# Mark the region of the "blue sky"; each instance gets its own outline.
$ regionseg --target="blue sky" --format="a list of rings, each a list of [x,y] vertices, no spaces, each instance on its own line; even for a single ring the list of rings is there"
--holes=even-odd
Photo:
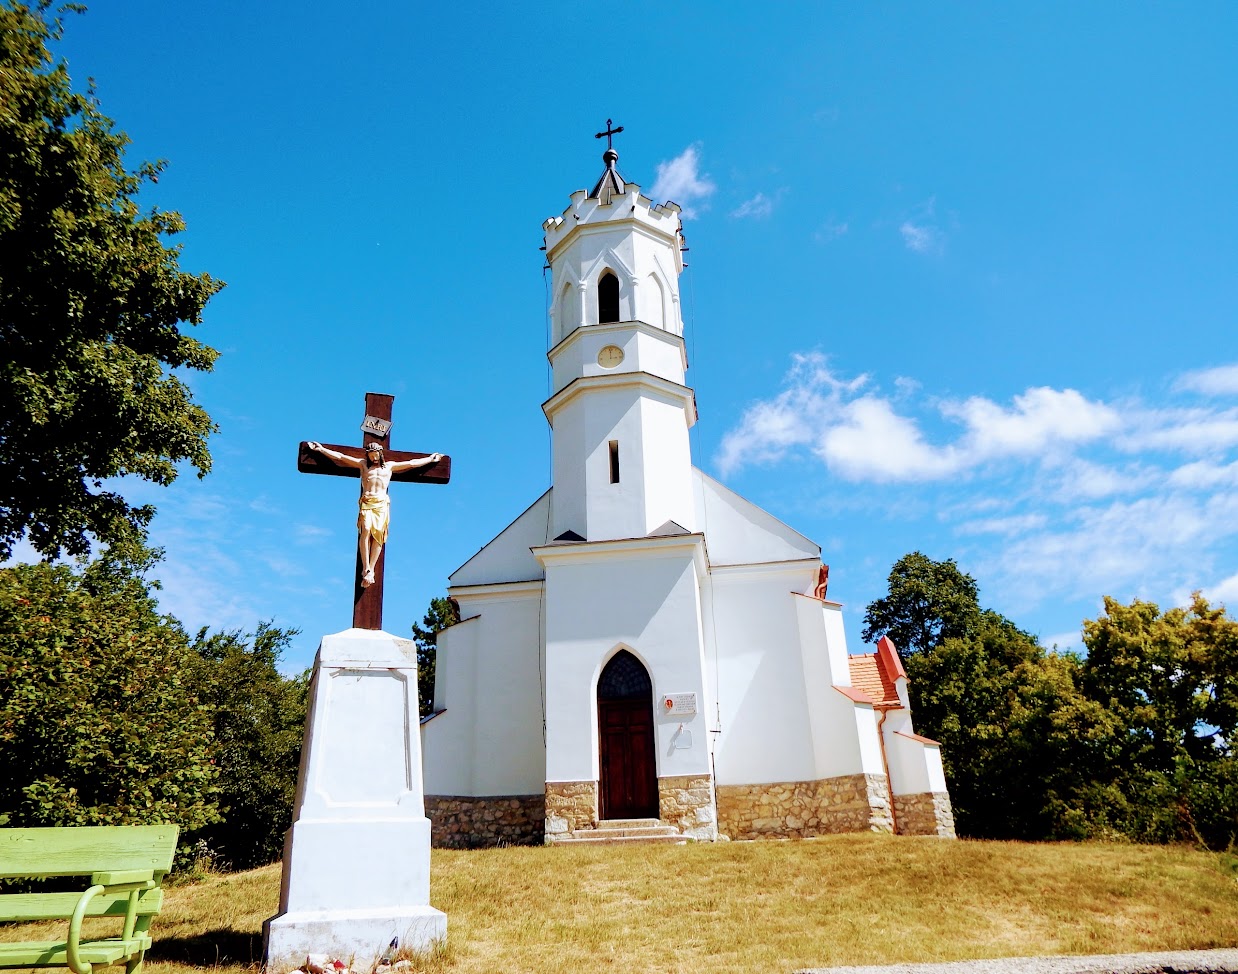
[[[890,564],[911,549],[955,560],[978,579],[983,601],[1054,644],[1075,645],[1081,620],[1099,613],[1102,595],[1179,603],[1194,589],[1238,606],[1238,56],[1238,6],[1223,3],[843,4],[452,4],[95,1],[58,46],[77,82],[94,76],[103,108],[132,138],[131,161],[166,157],[170,166],[143,201],[184,214],[182,266],[227,280],[197,335],[223,352],[215,372],[189,381],[219,425],[211,476],[129,493],[160,506],[153,538],[167,549],[162,604],[191,627],[252,629],[262,618],[302,630],[286,663],[308,666],[320,636],[350,624],[356,483],[295,473],[297,441],[357,442],[365,391],[395,394],[394,447],[452,454],[452,485],[395,487],[385,628],[404,634],[453,571],[549,485],[542,222],[602,171],[596,131],[615,118],[620,171],[649,195],[684,205],[691,266],[681,279],[690,367],[702,419],[692,434],[696,464],[823,545],[834,597],[846,603],[854,651],[865,604],[883,593]]]

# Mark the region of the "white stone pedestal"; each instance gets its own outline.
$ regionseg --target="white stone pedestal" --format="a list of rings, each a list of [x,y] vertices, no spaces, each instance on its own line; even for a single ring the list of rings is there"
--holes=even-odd
[[[273,974],[301,965],[309,953],[325,953],[367,972],[395,936],[403,947],[425,948],[446,936],[446,914],[429,906],[430,824],[424,813],[415,644],[380,631],[353,629],[324,637],[315,661],[293,824],[286,837],[279,913],[264,924],[267,964]]]

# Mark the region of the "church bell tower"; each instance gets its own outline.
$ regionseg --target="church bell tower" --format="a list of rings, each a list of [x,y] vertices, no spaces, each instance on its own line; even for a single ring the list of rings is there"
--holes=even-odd
[[[542,406],[553,432],[553,471],[552,538],[593,541],[646,537],[672,521],[689,532],[697,530],[688,431],[697,419],[694,392],[685,385],[686,361],[678,280],[683,269],[680,207],[673,203],[655,204],[618,173],[612,129],[608,120],[604,171],[591,192],[575,191],[565,212],[544,222],[546,254],[553,280],[549,358],[552,368],[552,395]]]

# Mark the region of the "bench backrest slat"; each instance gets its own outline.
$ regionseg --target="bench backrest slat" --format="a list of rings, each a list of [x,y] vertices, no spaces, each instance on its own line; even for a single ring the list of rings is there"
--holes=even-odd
[[[0,828],[0,878],[29,877],[36,878],[84,875],[111,870],[150,869],[157,873],[165,873],[171,869],[178,831],[177,826],[114,826],[106,827],[30,828]]]
[[[62,919],[70,916],[81,896],[81,892],[63,892],[59,893],[32,893],[10,894],[0,896],[0,914],[6,919],[21,922],[48,919]],[[129,893],[101,894],[90,900],[86,915],[91,917],[112,916],[125,917],[128,904]],[[139,897],[136,915],[141,916],[158,914],[163,904],[163,891],[157,888],[141,892]]]

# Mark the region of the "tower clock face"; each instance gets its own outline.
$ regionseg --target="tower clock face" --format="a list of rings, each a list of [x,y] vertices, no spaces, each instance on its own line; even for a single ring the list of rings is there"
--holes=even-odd
[[[607,369],[614,368],[623,362],[624,358],[624,353],[622,349],[615,345],[607,345],[600,350],[597,361],[600,366]]]

